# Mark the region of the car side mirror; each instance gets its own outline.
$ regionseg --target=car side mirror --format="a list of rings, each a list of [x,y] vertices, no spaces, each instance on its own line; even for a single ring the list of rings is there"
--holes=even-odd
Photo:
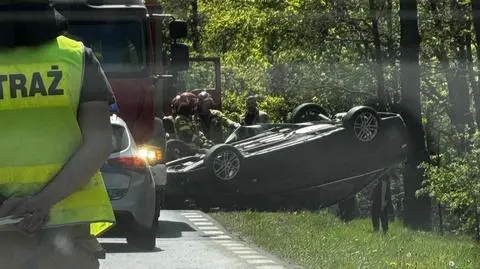
[[[171,62],[172,68],[178,71],[182,71],[190,69],[189,68],[189,49],[187,45],[179,43],[175,43],[171,45]]]
[[[175,20],[169,23],[169,27],[170,37],[175,40],[176,39],[186,38],[188,35],[188,26],[186,22],[182,20]]]

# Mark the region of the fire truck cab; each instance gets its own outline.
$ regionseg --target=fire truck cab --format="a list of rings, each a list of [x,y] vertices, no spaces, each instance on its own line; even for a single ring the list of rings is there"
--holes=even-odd
[[[163,111],[163,101],[167,93],[165,87],[177,72],[189,69],[189,54],[187,46],[177,41],[187,36],[187,26],[185,22],[176,20],[172,15],[164,14],[161,6],[154,1],[136,0],[53,0],[53,4],[67,19],[69,23],[69,29],[66,35],[82,42],[93,50],[100,62],[113,88],[119,110],[118,114],[127,124],[137,144],[147,143],[153,139],[155,116]]]

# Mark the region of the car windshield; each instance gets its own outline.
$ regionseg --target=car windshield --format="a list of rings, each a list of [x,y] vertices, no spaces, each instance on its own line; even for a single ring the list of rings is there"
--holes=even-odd
[[[101,63],[103,68],[106,73],[122,73],[137,72],[143,70],[145,67],[146,60],[145,41],[143,29],[141,22],[132,21],[114,22],[74,22],[70,22],[68,35],[83,42],[87,46],[91,48]]]

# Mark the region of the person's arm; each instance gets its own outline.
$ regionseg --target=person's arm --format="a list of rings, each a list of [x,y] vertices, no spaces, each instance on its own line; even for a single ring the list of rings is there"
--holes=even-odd
[[[234,129],[239,127],[240,125],[240,124],[231,120],[226,116],[222,112],[218,111],[218,117],[219,117],[221,121],[223,126],[228,129]]]
[[[104,163],[111,153],[112,147],[112,128],[110,122],[110,114],[108,108],[108,103],[104,101],[92,101],[80,104],[78,114],[78,121],[83,137],[83,143],[64,166],[63,168],[54,178],[35,198],[36,202],[53,206],[57,203],[83,187],[87,184],[92,177]]]
[[[77,121],[83,137],[83,143],[72,155],[67,163],[65,163],[63,168],[47,186],[41,191],[35,199],[41,202],[46,201],[50,206],[68,196],[85,185],[108,158],[112,149],[112,130],[110,119],[109,105],[116,103],[112,88],[98,60],[91,49],[85,47],[85,68],[82,88],[80,93],[79,106],[77,112]]]

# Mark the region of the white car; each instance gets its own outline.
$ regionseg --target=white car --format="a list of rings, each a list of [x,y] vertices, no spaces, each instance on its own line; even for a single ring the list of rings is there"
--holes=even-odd
[[[113,130],[113,150],[107,162],[103,165],[101,169],[107,190],[111,200],[117,223],[114,230],[118,231],[127,238],[128,243],[145,250],[151,250],[155,248],[156,237],[159,217],[163,193],[157,193],[158,190],[163,189],[165,185],[157,185],[154,178],[162,178],[155,176],[149,163],[151,158],[155,153],[137,146],[126,124],[121,118],[114,114],[110,117]],[[157,176],[162,174],[161,169],[154,169]],[[160,182],[157,184],[164,184]]]

